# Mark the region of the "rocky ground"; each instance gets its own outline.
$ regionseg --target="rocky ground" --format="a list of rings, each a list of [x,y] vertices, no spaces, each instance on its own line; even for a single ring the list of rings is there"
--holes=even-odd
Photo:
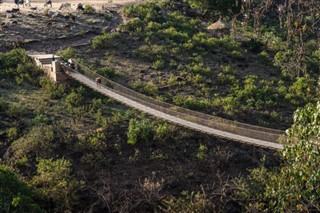
[[[62,1],[54,1],[52,8],[44,7],[42,1],[31,1],[31,7],[19,7],[19,12],[12,11],[18,8],[15,4],[9,2],[5,2],[0,6],[1,10],[0,20],[1,24],[0,33],[0,51],[3,52],[7,51],[14,47],[15,42],[30,52],[35,53],[41,52],[46,53],[55,52],[60,49],[64,49],[70,46],[76,46],[89,44],[91,39],[103,30],[111,31],[124,21],[122,16],[117,12],[123,5],[132,1],[120,1],[106,3],[103,1],[90,1],[90,4],[96,9],[97,13],[91,14],[85,14],[76,11],[77,3],[87,3],[83,1],[70,1],[71,8],[59,10]]]

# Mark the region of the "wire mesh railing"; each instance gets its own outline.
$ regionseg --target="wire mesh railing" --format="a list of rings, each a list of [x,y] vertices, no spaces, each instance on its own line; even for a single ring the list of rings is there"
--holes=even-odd
[[[111,80],[102,76],[83,65],[78,64],[79,70],[82,73],[93,80],[99,77],[101,80],[101,84],[107,87],[114,92],[125,97],[144,105],[167,114],[188,121],[208,127],[227,132],[235,134],[265,141],[273,142],[277,143],[280,137],[281,137],[285,134],[284,131],[252,125],[225,119],[215,116],[209,115],[191,110],[167,103],[161,101],[142,94],[138,92],[134,91]]]

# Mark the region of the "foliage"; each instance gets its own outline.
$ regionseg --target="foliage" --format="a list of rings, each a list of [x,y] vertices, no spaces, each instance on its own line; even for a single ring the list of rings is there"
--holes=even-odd
[[[248,210],[255,211],[264,211],[283,212],[287,211],[296,212],[320,211],[320,197],[319,193],[320,177],[319,169],[320,151],[319,141],[320,137],[320,102],[317,104],[309,104],[303,108],[299,108],[295,113],[293,126],[287,131],[289,144],[287,144],[281,154],[283,162],[280,168],[269,170],[262,166],[259,168],[252,170],[246,181],[242,181],[240,185],[238,195]]]
[[[34,194],[30,189],[25,183],[18,179],[18,178],[7,166],[0,165],[0,212],[33,212],[35,213],[40,212],[44,212],[37,203],[33,200]]]
[[[315,101],[316,93],[316,80],[312,78],[308,75],[305,75],[307,76],[297,78],[295,82],[290,86],[288,92],[285,97],[288,101],[289,99],[291,103],[296,106],[301,106],[304,104]]]
[[[31,61],[31,60],[27,55],[26,51],[21,49],[14,49],[7,53],[0,53],[0,77],[3,78],[14,78],[18,84],[20,84],[25,81],[31,83],[31,84],[35,84],[37,83],[41,73],[40,69],[35,66]]]
[[[116,47],[118,44],[120,40],[120,34],[118,32],[115,32],[111,33],[105,33],[99,36],[95,37],[92,41],[92,47],[95,49],[103,49],[112,47]]]
[[[97,11],[96,10],[92,5],[88,4],[84,5],[84,8],[83,13],[86,14],[93,14]]]
[[[6,111],[8,115],[8,116],[17,118],[21,118],[22,116],[26,114],[27,110],[26,106],[21,103],[17,102],[18,103],[11,103],[9,104],[7,109]]]
[[[207,151],[208,149],[205,145],[201,144],[200,145],[198,149],[198,152],[196,156],[198,159],[202,161],[207,159]]]
[[[13,128],[9,128],[6,132],[7,137],[9,141],[13,141],[13,140],[17,139],[18,135],[18,131],[16,127],[11,127]]]
[[[153,135],[153,128],[154,124],[150,121],[146,119],[139,121],[135,119],[130,119],[129,124],[127,136],[128,136],[128,144],[134,145],[139,142],[145,143],[151,140]]]
[[[24,136],[13,142],[12,147],[13,152],[16,159],[19,159],[27,155],[45,156],[51,153],[52,153],[53,149],[54,149],[55,145],[53,142],[54,138],[54,134],[53,127],[51,126],[35,126],[26,134]]]
[[[116,74],[114,69],[107,67],[103,68],[98,70],[98,74],[99,74],[107,78],[111,78],[115,77]]]
[[[183,193],[182,191],[182,196],[178,198],[174,197],[171,196],[163,200],[162,199],[162,204],[159,208],[164,211],[169,213],[182,212],[188,213],[199,212],[207,213],[211,212],[215,212],[215,206],[209,199],[205,192],[200,192],[196,193],[192,192],[191,194],[186,191],[184,191]]]
[[[227,15],[231,10],[232,12],[233,13],[237,13],[241,10],[240,9],[241,2],[236,3],[235,1],[229,0],[184,0],[189,3],[190,3],[191,6],[197,9],[201,12],[207,12],[207,13],[215,11],[215,12],[220,14]]]
[[[65,99],[65,102],[70,110],[72,108],[74,107],[78,107],[82,105],[84,100],[84,88],[82,87],[80,87],[75,90],[73,90],[67,95]]]
[[[63,58],[61,59],[64,59],[66,61],[70,59],[71,58],[75,58],[76,56],[76,52],[74,48],[70,47],[68,47],[68,48],[62,51],[59,51],[57,54]]]
[[[155,128],[154,139],[159,141],[161,142],[165,142],[169,140],[169,138],[173,136],[173,130],[169,124],[167,123],[160,123],[155,126]]]
[[[56,211],[60,211],[59,212],[71,209],[71,208],[76,202],[76,192],[79,187],[79,184],[71,174],[72,165],[70,161],[63,159],[59,159],[55,160],[51,159],[43,159],[39,158],[37,166],[37,175],[33,177],[31,181],[31,185],[36,188],[36,191],[44,198],[48,200],[48,202],[51,198],[56,205]]]
[[[45,77],[41,77],[39,81],[39,82],[41,86],[45,91],[46,95],[51,99],[59,99],[63,97],[64,97],[66,88],[67,87],[63,84],[56,84]]]
[[[158,88],[153,82],[149,82],[144,88],[144,91],[148,94],[154,96],[158,94],[159,93],[159,89]]]

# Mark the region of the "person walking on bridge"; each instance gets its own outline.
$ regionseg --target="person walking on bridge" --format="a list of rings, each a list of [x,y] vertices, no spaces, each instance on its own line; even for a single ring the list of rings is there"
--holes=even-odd
[[[99,77],[98,76],[95,80],[98,87],[102,86],[101,85],[101,78]]]
[[[52,0],[46,0],[44,6],[46,7],[50,5],[51,9],[52,7]]]

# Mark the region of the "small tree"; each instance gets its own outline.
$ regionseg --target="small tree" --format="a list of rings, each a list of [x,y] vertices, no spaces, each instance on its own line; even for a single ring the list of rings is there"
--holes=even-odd
[[[287,132],[289,145],[285,146],[281,154],[283,162],[282,166],[271,171],[263,167],[252,170],[250,174],[238,194],[245,203],[247,210],[256,211],[285,212],[316,212],[320,211],[320,196],[319,192],[320,180],[320,143],[320,101],[317,105],[309,104],[305,107],[297,110],[294,116],[294,124]]]

